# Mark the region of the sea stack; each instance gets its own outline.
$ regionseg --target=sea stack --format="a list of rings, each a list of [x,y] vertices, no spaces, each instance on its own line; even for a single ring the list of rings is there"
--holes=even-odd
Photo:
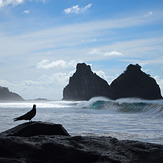
[[[85,64],[86,63],[78,63],[76,68],[76,72],[73,75],[69,80],[69,84],[64,88],[63,93],[63,100],[88,100],[92,98],[93,97],[99,96],[103,96],[111,98],[113,97],[113,93],[112,89],[107,82],[96,74],[92,72],[91,68],[90,66]]]
[[[112,82],[110,86],[111,86],[113,90],[114,88],[116,99],[121,98],[129,98],[133,97],[145,99],[150,100],[162,99],[160,88],[158,84],[156,82],[154,78],[153,78],[149,75],[145,73],[141,70],[141,66],[137,64],[136,65],[130,64],[124,72],[117,78]]]

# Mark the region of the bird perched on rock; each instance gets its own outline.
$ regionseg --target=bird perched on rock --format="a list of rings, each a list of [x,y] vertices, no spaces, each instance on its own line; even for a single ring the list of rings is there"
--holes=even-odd
[[[36,114],[36,106],[34,103],[32,110],[21,116],[13,119],[15,120],[13,121],[23,120],[27,120],[31,121],[31,120]]]

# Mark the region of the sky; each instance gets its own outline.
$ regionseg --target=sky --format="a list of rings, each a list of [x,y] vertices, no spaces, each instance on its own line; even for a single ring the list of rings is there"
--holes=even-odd
[[[68,84],[70,75],[71,77],[76,69],[76,64],[84,62],[91,65],[92,71],[106,80],[109,84],[123,72],[129,64],[139,64],[144,72],[155,78],[161,89],[163,96],[163,5],[163,0],[71,0],[0,0],[0,86],[8,87],[10,91],[18,93],[25,99],[45,98],[51,100],[60,100],[63,96],[63,88]]]

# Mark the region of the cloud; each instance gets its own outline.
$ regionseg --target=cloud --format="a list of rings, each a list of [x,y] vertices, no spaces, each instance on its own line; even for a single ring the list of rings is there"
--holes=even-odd
[[[0,0],[0,8],[6,7],[6,6],[10,5],[15,6],[20,5],[28,1],[30,2],[34,2],[33,1],[45,3],[49,1],[50,0]]]
[[[35,0],[36,2],[42,2],[42,3],[50,2],[51,0]],[[31,2],[32,0],[30,0]],[[33,1],[34,1],[34,0]]]
[[[8,87],[11,92],[13,92],[17,93],[25,99],[35,99],[40,97],[49,99],[50,100],[58,99],[62,99],[62,95],[63,89],[68,83],[69,77],[75,72],[69,71],[71,72],[67,72],[61,73],[62,72],[56,73],[48,74],[40,76],[40,77],[35,80],[31,80],[15,81],[0,80],[0,86],[4,87]],[[36,91],[33,91],[34,90]]]
[[[149,16],[153,15],[153,12],[151,11],[149,12],[144,15],[145,17],[149,17]]]
[[[122,61],[134,63],[136,63],[134,64],[138,63],[143,66],[146,65],[156,65],[154,64],[158,65],[159,63],[159,65],[163,64],[163,57],[159,57],[161,56],[157,57],[154,58],[153,56],[151,59],[142,59],[144,60],[136,59],[123,59]]]
[[[109,40],[99,42],[100,38],[103,36],[103,32],[99,32],[106,29],[114,32],[115,28],[128,28],[134,26],[133,23],[135,23],[135,17],[131,17],[124,19],[120,18],[115,20],[107,19],[89,22],[83,23],[73,24],[69,24],[57,27],[48,28],[46,29],[28,32],[28,33],[24,32],[24,33],[17,31],[17,34],[11,36],[10,33],[0,31],[0,45],[1,57],[11,56],[15,55],[15,59],[19,54],[20,58],[24,57],[28,60],[33,59],[29,63],[39,62],[40,58],[42,59],[46,55],[54,55],[53,60],[58,60],[61,58],[65,61],[68,55],[70,60],[77,60],[77,58],[87,61],[93,60],[104,59],[104,57],[121,57],[121,55],[133,57],[132,56],[140,57],[138,56],[144,57],[144,55],[148,55],[148,57],[151,55],[161,54],[163,51],[162,49],[163,37],[157,36],[154,39],[152,34],[147,38],[142,39],[134,38],[131,40],[126,40],[118,41],[116,40],[110,43],[106,42]],[[147,19],[140,17],[139,26],[153,22],[157,21],[152,18],[151,22],[147,21]],[[3,26],[4,29],[13,27],[13,23],[9,23]],[[96,40],[95,42],[83,42],[83,40],[91,40],[92,38]],[[114,35],[107,33],[107,39]],[[51,67],[50,60],[46,66]],[[143,34],[140,36],[138,37],[143,37]],[[83,58],[83,54],[86,56]],[[94,54],[92,55],[86,55],[88,54]],[[96,57],[92,56],[96,54]],[[2,23],[1,27],[4,25]],[[38,61],[38,56],[40,57]],[[126,20],[130,20],[129,22]],[[161,16],[162,19],[162,13]],[[14,23],[17,24],[17,22]]]
[[[97,75],[104,79],[106,79],[106,75],[104,71],[94,71]]]
[[[21,4],[25,2],[25,0],[0,0],[0,8],[10,5],[11,5],[15,6]]]
[[[89,4],[83,7],[79,7],[79,5],[71,6],[73,7],[64,9],[65,14],[74,14],[72,13],[78,14],[86,12],[90,7],[91,9],[92,4]]]
[[[95,55],[93,54],[98,55],[102,55],[106,57],[109,56],[123,56],[123,54],[121,52],[117,51],[111,51],[109,52],[103,51],[99,49],[96,48],[92,50],[88,53],[91,54]]]
[[[109,52],[105,52],[104,55],[105,56],[122,56],[123,54],[121,52],[117,51],[113,51]]]
[[[0,79],[6,79],[10,82],[12,78],[12,83],[2,85],[8,85],[9,89],[14,89],[12,91],[19,93],[25,98],[32,96],[30,98],[42,96],[38,93],[44,93],[44,97],[51,97],[52,99],[56,99],[62,96],[62,89],[66,84],[68,71],[74,69],[73,66],[77,66],[75,62],[80,59],[83,62],[87,62],[91,63],[95,61],[107,60],[113,57],[119,57],[123,63],[121,64],[127,64],[121,59],[134,59],[151,60],[157,57],[159,61],[154,61],[160,63],[162,59],[158,57],[163,54],[163,50],[162,46],[163,42],[163,36],[156,34],[155,36],[153,31],[149,31],[148,37],[144,37],[143,32],[129,40],[124,35],[124,40],[118,31],[118,29],[127,29],[137,26],[142,27],[140,26],[156,23],[162,19],[162,13],[157,15],[155,14],[147,19],[142,16],[132,16],[114,19],[103,19],[95,21],[85,22],[73,24],[68,24],[56,27],[56,26],[44,29],[40,29],[33,31],[28,30],[28,32],[22,28],[21,32],[17,31],[13,34],[9,33],[9,31],[13,31],[13,27],[14,23],[18,25],[17,20],[13,22],[9,22],[5,24],[1,23],[0,38],[1,63],[4,64],[1,66],[0,73],[3,74]],[[102,71],[97,73],[104,77],[105,75]],[[106,74],[117,74],[112,69],[111,72]],[[101,39],[104,35],[105,30],[107,32],[104,39]],[[111,78],[105,77],[107,79],[111,82]],[[17,83],[13,83],[15,79]],[[54,95],[58,92],[59,95]],[[123,58],[120,57],[124,54]],[[109,65],[110,68],[113,65]],[[42,75],[42,81],[40,78]],[[33,79],[35,81],[29,81]],[[109,40],[113,39],[113,41]]]
[[[160,87],[161,91],[161,94],[163,94],[163,79],[162,78],[158,76],[154,76],[154,78]]]
[[[29,14],[31,12],[28,10],[24,10],[23,13],[25,14]]]
[[[48,69],[57,68],[55,67],[62,68],[75,67],[77,63],[77,62],[72,60],[68,62],[67,62],[63,60],[59,60],[50,62],[48,59],[45,59],[43,60],[37,64],[37,68]]]

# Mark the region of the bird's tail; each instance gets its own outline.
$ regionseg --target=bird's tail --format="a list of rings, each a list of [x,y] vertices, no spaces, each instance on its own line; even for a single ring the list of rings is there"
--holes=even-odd
[[[18,121],[18,119],[16,118],[12,119],[15,121]]]
[[[18,117],[13,119],[15,121],[22,120],[22,118],[21,117]]]

